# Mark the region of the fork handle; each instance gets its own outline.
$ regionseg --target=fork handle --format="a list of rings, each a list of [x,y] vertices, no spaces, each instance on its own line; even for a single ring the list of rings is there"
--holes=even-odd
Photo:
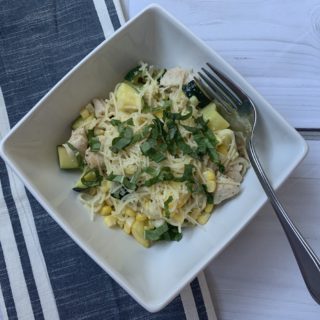
[[[318,304],[320,304],[320,261],[309,245],[300,233],[287,214],[277,197],[258,159],[251,139],[248,139],[247,148],[248,155],[253,168],[264,190],[267,195],[274,210],[275,211],[289,242],[297,262],[306,285],[311,295]]]

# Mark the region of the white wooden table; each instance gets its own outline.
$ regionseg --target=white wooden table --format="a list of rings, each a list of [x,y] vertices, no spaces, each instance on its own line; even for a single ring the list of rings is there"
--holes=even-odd
[[[316,252],[320,256],[320,55],[320,0],[293,0],[289,1],[269,0],[219,0],[215,1],[193,0],[123,0],[127,17],[131,17],[153,1],[163,6],[218,52],[246,78],[283,116],[292,125],[300,130],[307,140],[310,148],[308,156],[280,189],[279,195],[293,220]],[[266,205],[255,218],[220,256],[213,261],[206,270],[207,279],[214,303],[218,318],[224,320],[256,320],[287,319],[320,320],[320,307],[312,299],[307,291],[284,234],[270,206]]]

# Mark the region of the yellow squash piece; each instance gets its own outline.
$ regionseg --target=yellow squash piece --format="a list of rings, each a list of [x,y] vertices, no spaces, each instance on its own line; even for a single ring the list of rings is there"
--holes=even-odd
[[[142,99],[137,90],[130,85],[124,82],[122,83],[121,83],[117,89],[116,93],[116,97],[117,105],[120,111],[129,112],[134,112],[138,110],[142,107]]]
[[[209,121],[208,124],[209,128],[213,131],[225,129],[229,127],[230,125],[219,113],[216,109],[216,105],[214,103],[210,103],[202,110],[202,114],[205,121]]]

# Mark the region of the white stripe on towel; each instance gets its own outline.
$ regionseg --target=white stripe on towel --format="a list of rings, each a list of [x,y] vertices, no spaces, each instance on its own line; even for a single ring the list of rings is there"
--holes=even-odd
[[[125,20],[123,10],[121,3],[121,1],[119,0],[113,0],[117,13],[120,23],[122,26],[125,22]]]
[[[43,314],[45,319],[59,319],[56,303],[42,252],[37,233],[30,204],[23,184],[13,171],[7,167],[12,195],[15,202],[25,241],[30,260],[31,266],[39,296]],[[4,102],[2,92],[0,87],[0,138],[2,138],[10,129],[9,121]],[[16,303],[16,309],[20,303],[19,300],[14,299]],[[7,269],[10,269],[9,264]],[[19,257],[18,252],[17,255]]]
[[[1,183],[0,186],[0,224],[1,228],[0,237],[0,241],[2,245],[3,255],[4,257],[13,298],[15,303],[17,316],[19,320],[26,319],[24,320],[34,319],[32,307],[25,280],[18,250],[15,240],[14,234],[11,223],[10,217],[8,213],[3,194]]]
[[[4,299],[2,292],[1,283],[0,285],[0,320],[8,320],[8,316],[6,310]]]
[[[113,35],[114,30],[109,14],[106,4],[104,0],[93,0],[94,5],[100,22],[105,38],[108,38],[112,33]]]
[[[197,309],[194,298],[192,290],[190,286],[190,284],[184,287],[184,288],[180,293],[180,295],[184,310],[185,314],[187,320],[199,320]]]
[[[198,278],[199,284],[203,298],[207,314],[208,319],[212,320],[216,320],[218,319],[216,315],[212,300],[211,296],[207,283],[204,272],[202,271],[198,274]]]

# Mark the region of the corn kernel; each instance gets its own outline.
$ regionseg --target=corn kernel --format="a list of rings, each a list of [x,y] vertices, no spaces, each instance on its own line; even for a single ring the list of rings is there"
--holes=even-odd
[[[210,217],[210,214],[208,213],[204,213],[202,214],[197,218],[197,222],[202,225],[206,224]]]
[[[133,217],[128,217],[125,222],[124,227],[123,229],[125,233],[129,234],[131,233],[131,229],[134,222],[135,221]]]
[[[147,220],[147,218],[144,214],[138,213],[136,216],[136,220],[139,221],[143,221]]]
[[[135,220],[137,221],[133,223],[131,231],[134,238],[142,245],[147,248],[148,247],[151,245],[150,241],[144,238],[145,225],[144,222]]]
[[[214,205],[212,204],[207,204],[204,210],[205,213],[211,213],[213,209]]]
[[[136,171],[137,170],[137,166],[133,164],[129,165],[124,169],[124,170],[127,175],[133,175]]]
[[[170,217],[179,223],[183,223],[184,219],[184,215],[180,212],[176,212]]]
[[[161,119],[163,118],[163,111],[161,110],[159,111],[158,111],[154,113],[155,115],[156,116]]]
[[[81,114],[82,119],[87,119],[90,115],[90,113],[86,108],[80,111],[80,116]]]
[[[111,206],[113,205],[112,200],[111,202],[110,198],[109,198],[105,200],[105,204]]]
[[[117,217],[116,216],[108,215],[110,216],[106,216],[104,219],[104,223],[109,227],[112,227],[116,225],[117,221]]]
[[[107,193],[110,189],[110,185],[111,185],[110,181],[104,180],[103,180],[101,184],[101,190],[102,192]]]
[[[136,216],[136,212],[130,208],[126,208],[125,211],[125,215],[131,217],[135,217]]]
[[[214,192],[216,188],[216,182],[214,181],[209,181],[206,183],[207,189],[207,191],[210,193]]]
[[[197,220],[197,219],[200,215],[201,213],[200,209],[196,208],[192,209],[190,216],[194,219]]]
[[[123,231],[127,234],[129,235],[131,232],[131,227],[126,224],[124,224],[124,226]]]
[[[184,194],[182,195],[181,195],[179,199],[177,204],[177,208],[182,208],[187,202],[189,200],[190,194]]]
[[[168,208],[172,210],[173,208],[174,210],[175,204],[174,202],[170,202],[168,205]]]
[[[123,228],[125,223],[123,220],[118,218],[117,221],[118,226],[121,228]]]
[[[106,205],[102,207],[99,213],[101,214],[99,215],[105,216],[110,215],[112,211],[112,210],[111,206]]]
[[[104,135],[104,131],[105,132],[103,129],[96,127],[94,129],[94,135],[97,136]]]
[[[224,155],[227,155],[228,154],[228,150],[226,146],[223,144],[219,146],[218,145],[217,150],[218,152]]]
[[[215,174],[212,170],[207,170],[203,172],[203,175],[207,181],[212,181],[216,179]]]

